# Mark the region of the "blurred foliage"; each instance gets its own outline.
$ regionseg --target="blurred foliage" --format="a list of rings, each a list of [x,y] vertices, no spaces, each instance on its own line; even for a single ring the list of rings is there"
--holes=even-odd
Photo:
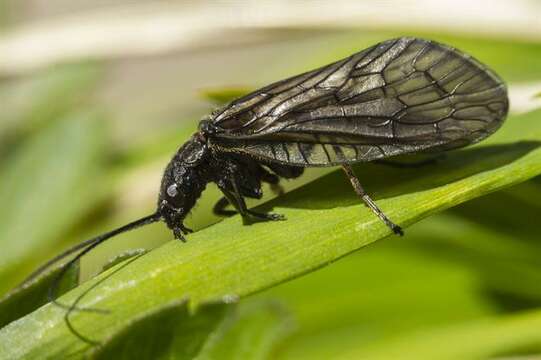
[[[66,115],[71,112],[76,112],[79,108],[92,106],[92,93],[100,77],[100,69],[97,65],[89,64],[75,64],[58,67],[35,75],[21,81],[12,81],[0,82],[0,96],[2,100],[2,110],[0,114],[0,158],[8,156],[19,148],[30,138],[47,126],[62,119]]]
[[[3,163],[0,169],[0,196],[5,204],[10,204],[0,208],[0,243],[4,251],[0,256],[0,291],[4,292],[11,287],[42,260],[43,252],[50,254],[54,245],[62,242],[62,236],[80,221],[83,215],[93,209],[103,201],[106,187],[100,174],[103,170],[104,160],[104,147],[103,124],[96,113],[80,112],[68,115],[30,137],[19,151]]]
[[[9,4],[7,0],[0,0],[0,32],[2,32],[7,25],[9,18],[10,11]]]
[[[175,354],[175,359],[193,359],[200,351],[206,341],[225,315],[226,307],[221,304],[209,305],[201,309],[196,316],[190,316],[186,301],[181,301],[162,307],[157,311],[141,315],[118,333],[114,334],[108,339],[102,342],[100,346],[95,348],[92,357],[98,359],[171,359],[171,354]],[[175,336],[180,333],[185,336]]]
[[[272,356],[276,345],[295,330],[295,322],[288,309],[275,300],[264,299],[260,301],[248,301],[239,306],[229,306],[228,314],[205,344],[201,351],[195,358],[199,360],[205,360],[225,358],[230,359],[266,359]]]
[[[101,346],[90,347],[70,333],[63,322],[64,310],[48,305],[0,330],[0,353],[7,357],[88,356],[96,358],[299,359],[357,358],[472,359],[541,354],[541,269],[539,265],[541,250],[536,220],[541,206],[541,180],[537,178],[434,215],[407,229],[405,238],[378,242],[329,266],[292,281],[284,281],[316,269],[388,234],[386,229],[357,201],[340,173],[334,173],[264,206],[289,215],[286,223],[243,226],[237,216],[192,235],[185,246],[173,242],[142,256],[137,252],[113,260],[105,273],[63,297],[62,302],[102,307],[112,313],[73,312],[70,316],[76,329],[92,340],[101,340]],[[55,67],[21,81],[0,81],[0,197],[6,205],[0,211],[0,293],[5,293],[40,263],[80,236],[94,234],[152,208],[153,204],[143,200],[118,207],[133,175],[163,161],[194,129],[195,120],[118,154],[110,143],[109,118],[92,96],[102,79],[102,66],[93,63]],[[424,169],[407,170],[368,165],[357,168],[368,189],[396,221],[410,223],[468,199],[526,180],[539,172],[540,110],[511,118],[494,137],[478,146],[452,153],[447,158]],[[462,37],[439,34],[411,33],[450,44],[474,55],[510,82],[541,79],[541,45],[536,43]],[[400,32],[351,32],[299,63],[291,63],[291,74],[335,60]],[[21,317],[42,304],[54,272],[0,300],[2,325]],[[114,257],[111,251],[126,247],[150,247],[171,237],[164,227],[153,226],[116,241],[117,246],[99,249],[86,267],[101,269],[101,259]],[[211,187],[191,220],[199,229],[217,220],[208,215],[218,192]],[[218,104],[247,91],[248,88],[210,89],[203,94]],[[237,303],[238,297],[270,288]]]
[[[218,105],[223,105],[234,99],[238,98],[245,95],[254,90],[253,88],[243,87],[228,87],[226,88],[218,88],[206,89],[201,92],[201,96]]]

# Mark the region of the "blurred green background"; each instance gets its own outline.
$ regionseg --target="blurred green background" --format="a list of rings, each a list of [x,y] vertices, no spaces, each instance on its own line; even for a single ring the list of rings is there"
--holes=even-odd
[[[35,1],[0,1],[0,253],[0,294],[6,293],[42,262],[71,244],[153,211],[162,170],[171,156],[196,127],[197,121],[229,93],[251,89],[345,56],[390,37],[410,35],[432,38],[463,50],[492,67],[509,85],[514,115],[541,108],[541,101],[533,96],[541,91],[541,1],[464,2],[412,1],[399,3],[371,1],[351,2],[253,2]],[[221,349],[223,357],[295,359],[384,358],[440,359],[443,352],[453,358],[541,359],[541,343],[528,340],[523,330],[533,325],[541,329],[541,245],[538,225],[541,208],[541,179],[537,178],[520,185],[477,199],[409,227],[406,237],[384,240],[318,271],[242,300],[239,317],[249,319],[236,325],[241,351],[234,356]],[[164,226],[153,226],[123,236],[98,249],[81,264],[85,278],[118,252],[132,248],[153,248],[173,238]],[[210,213],[218,192],[211,185],[186,225],[199,229],[219,220]],[[293,188],[328,171],[314,169],[304,180],[287,185]],[[256,342],[248,334],[261,334]]]

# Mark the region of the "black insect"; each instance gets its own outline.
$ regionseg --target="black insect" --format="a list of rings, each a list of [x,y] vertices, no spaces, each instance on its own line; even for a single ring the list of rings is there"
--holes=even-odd
[[[185,241],[185,234],[192,232],[182,223],[209,182],[215,182],[225,196],[214,206],[217,214],[230,214],[225,208],[230,203],[243,217],[259,220],[284,220],[282,215],[256,212],[247,208],[244,198],[262,198],[261,182],[278,185],[280,178],[295,178],[301,175],[305,167],[341,166],[358,196],[394,233],[402,235],[402,229],[387,217],[365,191],[352,169],[351,164],[382,159],[397,155],[430,151],[437,152],[461,147],[484,139],[499,128],[507,114],[508,102],[506,87],[497,75],[473,58],[455,49],[435,42],[413,38],[401,38],[383,42],[332,64],[272,84],[236,100],[202,120],[197,131],[176,153],[164,172],[155,213],[71,248],[42,267],[33,276],[51,264],[79,251],[78,255],[64,266],[64,270],[96,246],[115,235],[162,219],[178,239]]]

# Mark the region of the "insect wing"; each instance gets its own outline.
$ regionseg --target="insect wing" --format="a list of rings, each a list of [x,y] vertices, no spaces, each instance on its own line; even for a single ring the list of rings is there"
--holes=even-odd
[[[441,150],[459,147],[481,140],[498,129],[507,114],[508,102],[505,85],[494,73],[471,57],[447,46],[426,40],[413,38],[401,38],[383,42],[335,63],[270,85],[235,101],[214,115],[211,121],[216,130],[217,145],[228,151],[235,151],[276,162],[305,166],[325,166],[364,161],[426,150]]]

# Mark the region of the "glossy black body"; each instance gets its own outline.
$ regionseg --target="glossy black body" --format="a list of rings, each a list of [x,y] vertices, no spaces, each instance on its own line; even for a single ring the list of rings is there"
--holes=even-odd
[[[212,146],[204,132],[198,132],[182,146],[168,165],[163,176],[158,203],[158,211],[168,226],[174,233],[176,238],[183,239],[183,235],[192,231],[184,226],[182,221],[193,207],[208,183],[213,181],[222,191],[226,197],[243,216],[272,220],[278,220],[282,217],[272,214],[259,214],[246,209],[236,196],[260,199],[263,194],[261,188],[262,181],[277,185],[280,178],[294,178],[300,176],[303,172],[303,168],[271,163],[257,160],[245,155],[229,152],[224,152]]]
[[[201,121],[198,132],[179,149],[165,170],[158,202],[158,213],[180,240],[189,229],[183,227],[183,220],[209,182],[215,182],[224,194],[227,201],[222,200],[217,207],[219,213],[228,201],[244,216],[273,220],[282,219],[279,215],[255,213],[245,208],[244,197],[261,198],[261,182],[277,184],[280,177],[293,178],[301,175],[304,167],[342,165],[350,179],[354,176],[349,164],[375,160],[402,154],[453,149],[482,140],[500,127],[507,114],[508,100],[505,85],[495,74],[473,58],[445,45],[417,38],[400,38],[383,42],[332,64],[270,85],[232,102]],[[352,180],[356,192],[396,233],[401,233],[399,227],[390,222],[363,190],[358,181]]]

